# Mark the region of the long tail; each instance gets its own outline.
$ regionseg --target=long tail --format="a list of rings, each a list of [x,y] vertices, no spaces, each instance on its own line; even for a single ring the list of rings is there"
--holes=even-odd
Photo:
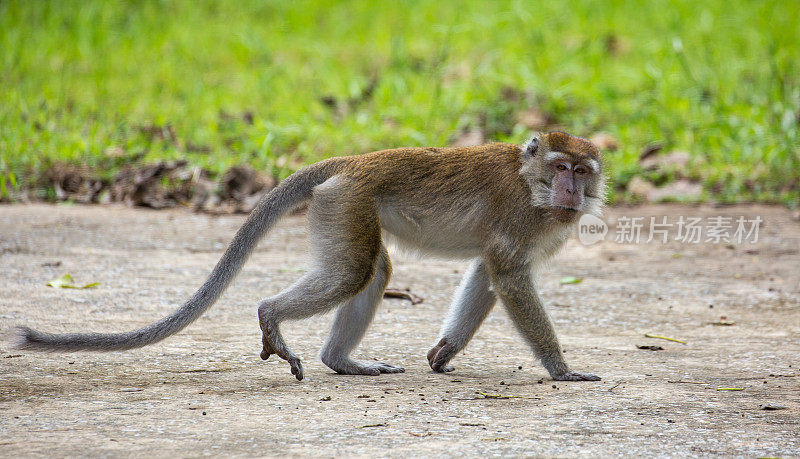
[[[283,181],[262,199],[239,230],[208,278],[192,297],[173,313],[152,324],[137,330],[121,333],[81,333],[53,334],[40,332],[27,327],[18,327],[16,338],[11,345],[17,349],[56,352],[83,351],[113,351],[137,348],[160,341],[178,332],[198,318],[217,300],[236,276],[260,240],[284,214],[311,198],[313,188],[336,173],[338,160],[328,160],[300,170]]]

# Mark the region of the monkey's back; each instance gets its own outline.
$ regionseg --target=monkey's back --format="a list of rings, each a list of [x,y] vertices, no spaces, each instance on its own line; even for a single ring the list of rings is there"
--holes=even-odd
[[[518,145],[495,143],[478,147],[462,148],[403,148],[381,151],[353,157],[343,158],[338,175],[354,188],[350,192],[373,199],[383,228],[403,244],[431,254],[445,254],[452,256],[474,257],[482,251],[481,241],[486,241],[485,230],[491,221],[496,228],[499,221],[511,231],[518,232],[518,228],[531,226],[532,213],[519,212],[520,208],[529,208],[530,190],[519,172],[522,162],[522,151]]]

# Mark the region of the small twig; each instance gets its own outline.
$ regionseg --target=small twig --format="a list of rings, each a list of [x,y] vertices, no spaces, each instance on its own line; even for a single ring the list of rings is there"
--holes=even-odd
[[[477,392],[478,394],[483,396],[484,398],[491,399],[503,399],[518,398],[515,396],[511,395],[493,394],[489,394],[482,392]]]
[[[408,300],[414,305],[421,303],[425,300],[409,291],[391,288],[387,288],[384,292],[384,297],[391,298],[397,298],[404,299]]]
[[[378,423],[376,424],[371,424],[362,426],[359,428],[368,428],[381,427],[385,427],[388,425],[385,423]]]
[[[683,344],[688,344],[684,341],[673,338],[660,335],[650,334],[652,333],[647,333],[643,336],[650,338],[662,339],[666,340]]]
[[[709,322],[705,323],[708,325],[717,326],[731,326],[735,325],[735,322],[730,321],[720,320],[721,321],[713,322]]]
[[[715,390],[720,391],[742,391],[745,389],[741,388],[718,388]]]
[[[668,383],[674,383],[691,384],[695,384],[708,385],[709,383],[697,381],[693,381],[675,380],[669,380]]]
[[[616,388],[622,384],[622,381],[619,382],[615,385],[609,389],[608,388],[608,392],[611,392]]]

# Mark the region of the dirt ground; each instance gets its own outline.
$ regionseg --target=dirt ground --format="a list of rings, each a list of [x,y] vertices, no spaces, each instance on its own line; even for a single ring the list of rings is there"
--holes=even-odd
[[[16,351],[0,343],[0,456],[336,456],[486,456],[493,455],[800,456],[800,225],[786,209],[762,206],[708,207],[651,206],[609,209],[605,220],[614,223],[621,216],[707,217],[721,215],[764,218],[756,244],[615,243],[613,225],[606,241],[586,247],[574,238],[538,280],[573,369],[601,374],[601,382],[554,382],[532,357],[501,307],[496,308],[463,354],[454,359],[455,373],[434,374],[424,356],[433,344],[465,263],[393,255],[394,275],[390,287],[408,288],[426,300],[417,306],[400,299],[386,299],[356,356],[405,366],[406,373],[373,377],[335,375],[316,358],[332,318],[331,314],[283,326],[286,340],[304,360],[306,380],[296,382],[284,360],[259,360],[260,338],[255,305],[260,298],[277,293],[300,275],[307,263],[304,217],[289,217],[263,241],[233,286],[207,314],[178,335],[144,349],[120,353],[51,355]],[[13,326],[23,324],[49,331],[123,331],[155,321],[186,299],[208,274],[244,217],[107,207],[0,206],[0,335],[7,340]],[[67,272],[78,284],[100,282],[93,290],[55,289],[44,284]],[[686,344],[644,337],[647,332],[685,340]],[[567,275],[584,279],[580,283],[560,285]],[[664,350],[637,349],[638,345],[662,346]]]

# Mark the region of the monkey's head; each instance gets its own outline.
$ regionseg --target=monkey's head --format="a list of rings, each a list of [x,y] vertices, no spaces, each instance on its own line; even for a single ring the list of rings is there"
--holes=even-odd
[[[605,178],[598,149],[588,140],[557,131],[553,131],[535,137],[523,146],[523,165],[520,172],[528,182],[532,193],[532,205],[544,210],[558,221],[569,223],[574,221],[585,213],[599,215],[604,200],[605,190]]]

